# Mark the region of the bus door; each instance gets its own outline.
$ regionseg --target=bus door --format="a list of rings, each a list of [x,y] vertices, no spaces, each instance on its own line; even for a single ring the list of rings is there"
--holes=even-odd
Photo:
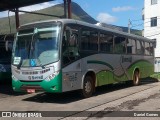
[[[124,80],[131,80],[132,79],[128,72],[129,72],[129,68],[131,65],[133,60],[132,59],[132,54],[135,54],[136,49],[134,48],[136,48],[135,45],[135,40],[130,39],[126,38],[124,43],[125,43],[123,46],[123,54],[121,56],[121,61],[120,59],[121,63],[120,62],[121,65],[125,75]]]
[[[130,60],[130,56],[129,58],[126,54],[126,38],[122,36],[115,36],[114,39],[114,45],[115,43],[114,50],[115,56],[117,56],[117,63],[118,63],[114,71],[114,78],[116,82],[124,81],[128,79],[127,70],[128,61]]]
[[[120,63],[122,67],[123,73],[124,71],[124,77],[123,75],[122,81],[129,80],[131,79],[128,73],[128,68],[130,65],[132,61],[132,56],[124,55],[122,55],[121,58],[121,63]]]
[[[63,91],[68,91],[73,90],[80,89],[81,81],[81,62],[79,52],[79,45],[78,41],[79,37],[79,31],[77,27],[78,26],[71,25],[67,25],[69,26],[65,26],[64,29],[62,44],[62,61],[63,67],[62,71],[63,75],[63,80],[62,84],[63,88]]]

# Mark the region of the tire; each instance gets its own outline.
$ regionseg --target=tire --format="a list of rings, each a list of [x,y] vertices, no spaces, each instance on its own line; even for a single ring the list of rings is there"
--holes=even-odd
[[[96,86],[93,85],[93,81],[92,77],[88,76],[86,76],[84,80],[82,92],[81,93],[82,97],[86,98],[91,97],[94,91],[94,87]]]
[[[134,72],[133,79],[133,85],[136,86],[140,84],[140,76],[138,71],[137,70]]]

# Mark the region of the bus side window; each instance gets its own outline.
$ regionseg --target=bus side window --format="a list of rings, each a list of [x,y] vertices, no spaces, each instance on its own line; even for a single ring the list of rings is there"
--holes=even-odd
[[[90,35],[90,49],[94,51],[98,51],[98,32],[94,31],[92,31]]]
[[[150,54],[150,55],[154,55],[154,48],[153,43],[150,43],[150,52],[149,50]]]
[[[150,55],[150,47],[148,42],[145,42],[145,55]]]
[[[125,55],[126,51],[126,38],[124,37],[117,36],[115,37],[114,38],[114,42],[115,44],[114,49],[114,53],[120,53],[120,54],[124,53]]]
[[[92,28],[84,28],[86,29],[82,29],[81,34],[81,50],[94,51],[98,51],[98,32],[95,30],[90,29]]]
[[[72,61],[76,60],[79,56],[78,47],[79,49],[78,44],[78,30],[74,28],[67,26],[64,28],[64,30],[62,42],[62,48],[63,60],[63,64],[67,64],[71,62]]]
[[[136,44],[135,40],[129,38],[129,40],[128,38],[126,44],[127,42],[127,54],[136,54]]]
[[[62,41],[62,45],[63,51],[65,51],[67,47],[66,37],[64,36],[63,35]]]
[[[78,49],[78,35],[75,33],[74,33],[70,36],[69,43],[69,52],[70,56],[74,56],[75,57],[79,56]]]
[[[136,41],[137,45],[137,50],[136,50],[138,55],[143,55],[144,53],[144,42],[138,40]]]
[[[108,53],[112,53],[113,51],[113,36],[108,34],[105,34],[101,33],[100,36],[100,51]]]

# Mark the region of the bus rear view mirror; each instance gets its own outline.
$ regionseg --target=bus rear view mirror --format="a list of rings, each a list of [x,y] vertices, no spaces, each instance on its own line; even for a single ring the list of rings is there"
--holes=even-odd
[[[12,43],[8,41],[5,41],[5,47],[6,51],[12,51]]]

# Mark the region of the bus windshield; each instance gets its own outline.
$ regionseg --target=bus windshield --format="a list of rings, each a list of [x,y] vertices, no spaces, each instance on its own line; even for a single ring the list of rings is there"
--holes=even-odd
[[[14,46],[13,47],[13,51],[12,64],[17,66],[19,65],[25,67],[29,66],[33,67],[42,66],[55,62],[59,60],[59,34],[60,28],[57,24],[57,26],[52,26],[40,28],[36,28],[21,30],[18,31]]]

